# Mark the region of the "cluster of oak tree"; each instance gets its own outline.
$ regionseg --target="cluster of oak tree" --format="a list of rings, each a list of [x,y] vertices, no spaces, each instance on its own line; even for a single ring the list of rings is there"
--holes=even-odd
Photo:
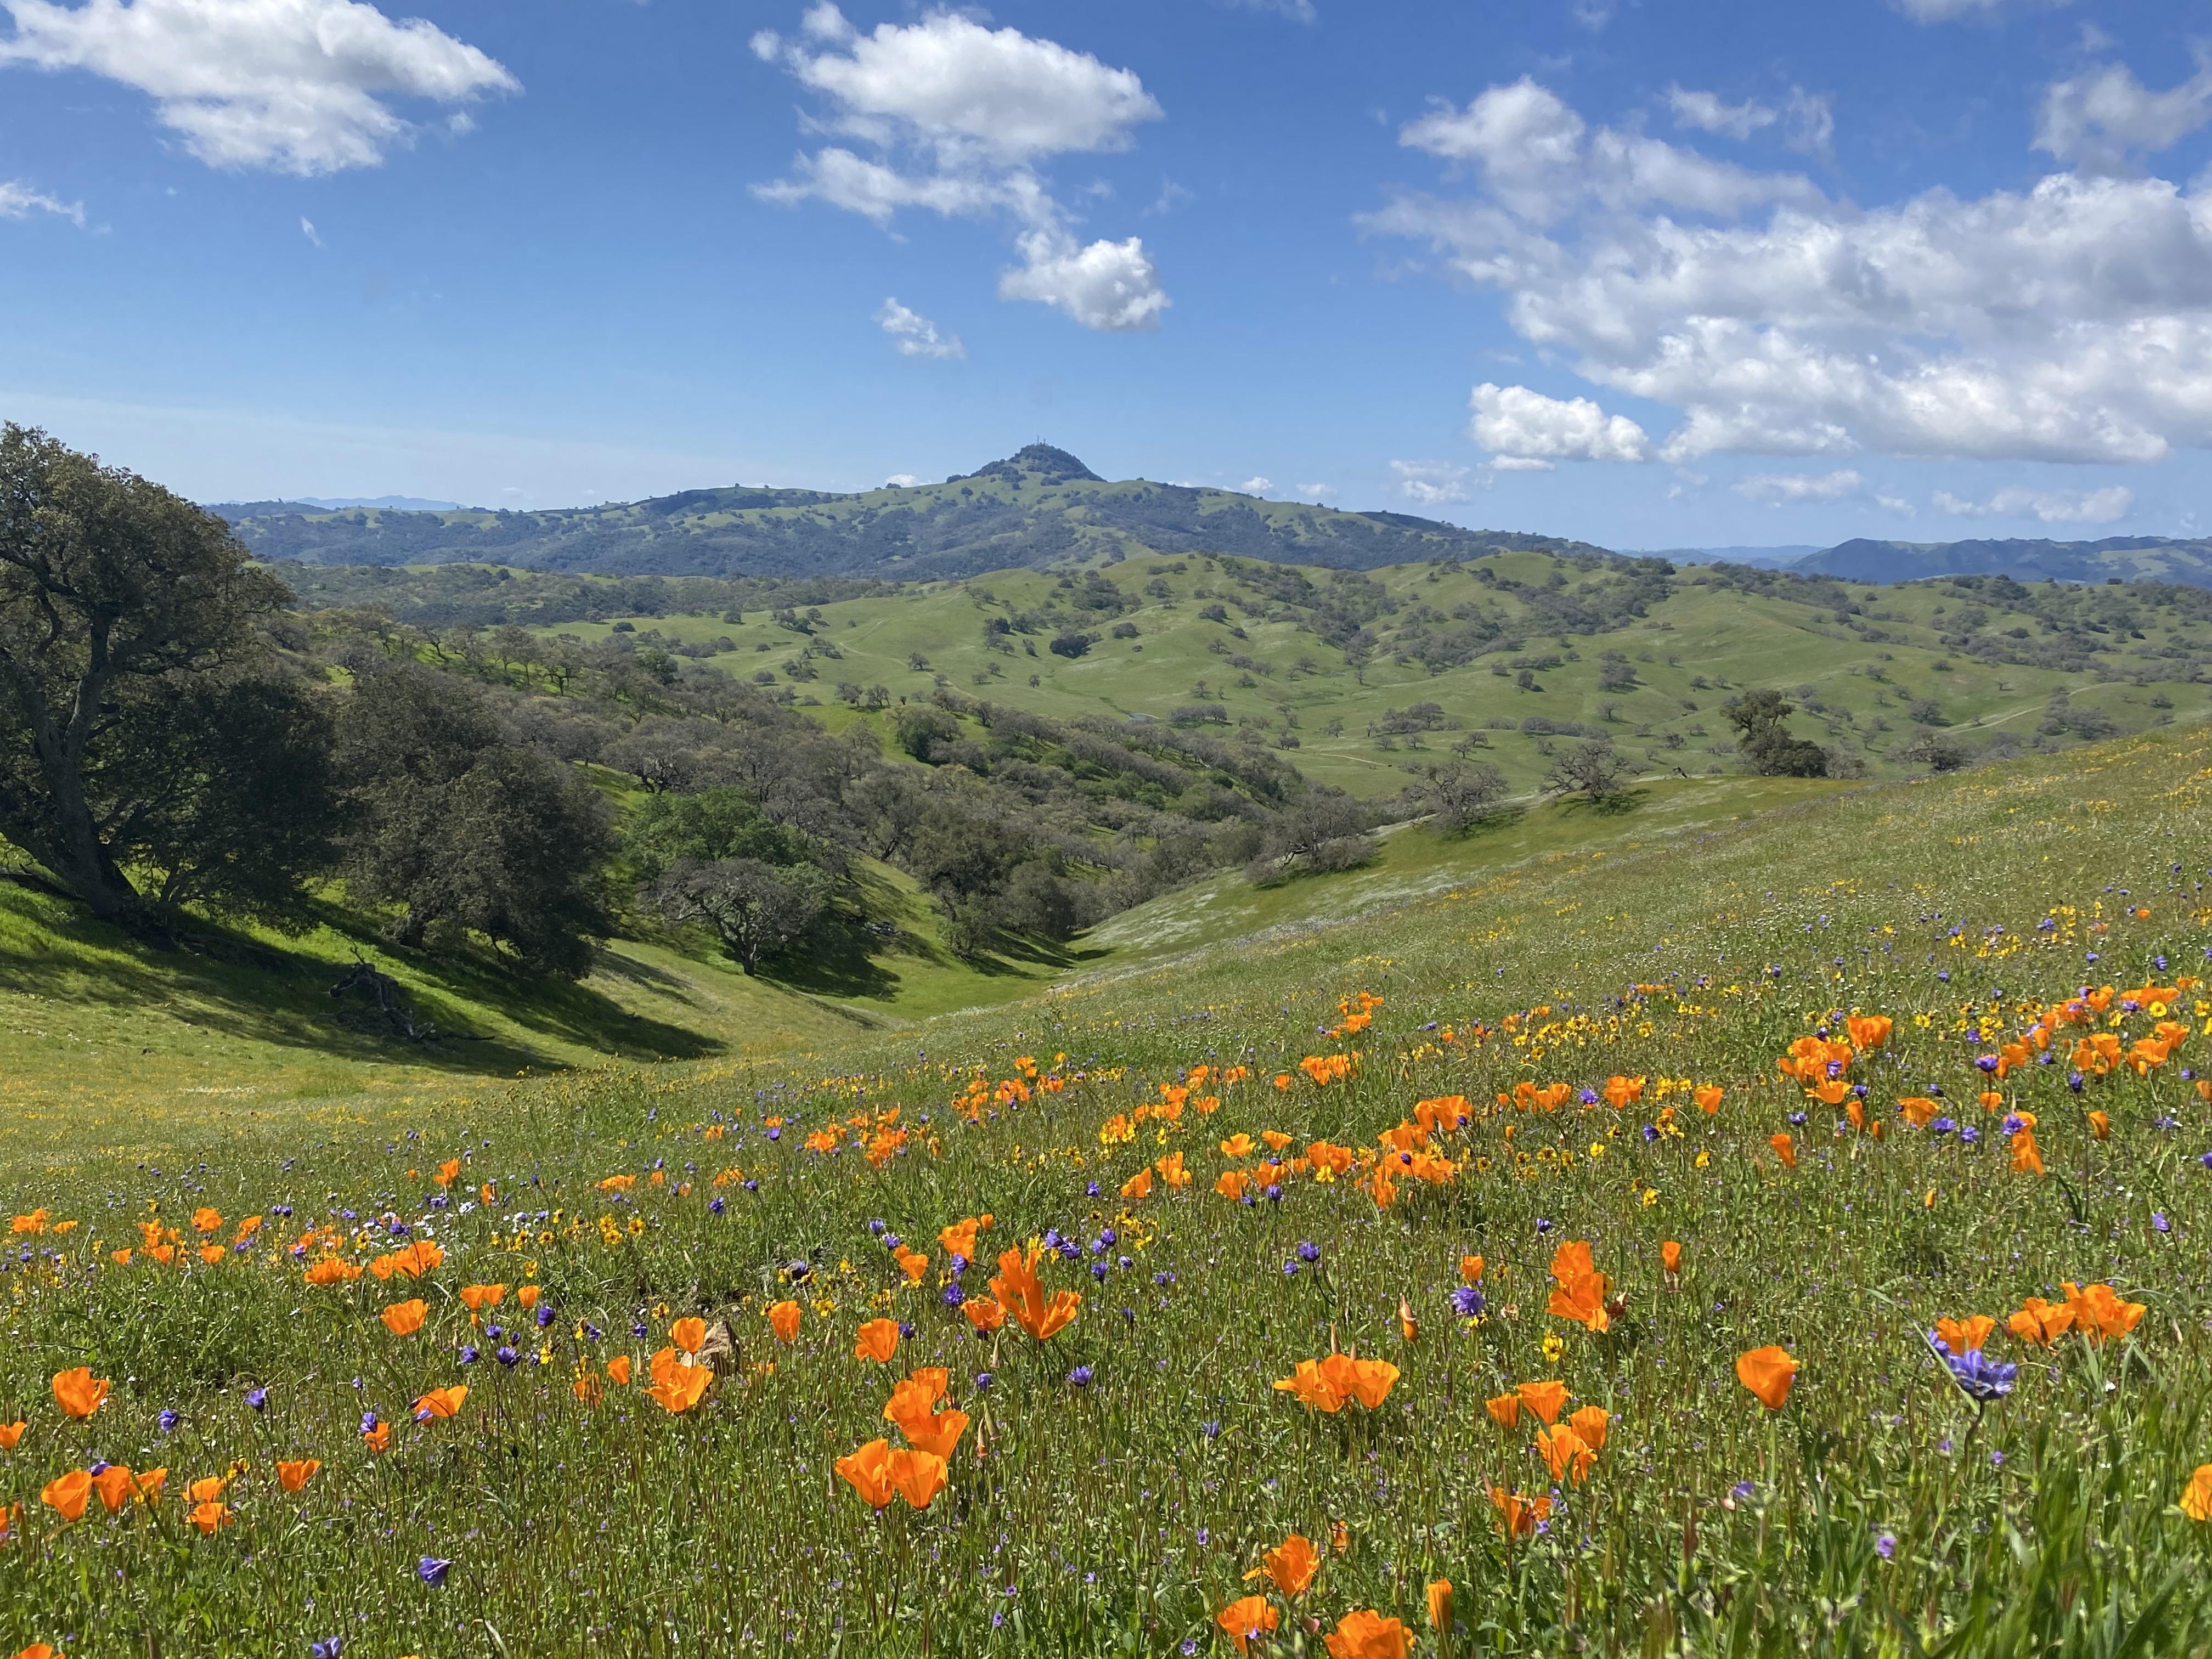
[[[1368,821],[1261,748],[1188,733],[1048,720],[948,696],[887,714],[889,753],[870,724],[839,738],[752,686],[621,637],[593,647],[507,629],[428,631],[368,607],[309,611],[214,517],[161,487],[27,429],[0,428],[0,836],[96,916],[160,943],[177,940],[194,915],[236,914],[282,927],[310,927],[336,903],[376,917],[395,945],[428,950],[492,945],[534,970],[582,974],[598,941],[626,920],[707,928],[748,971],[780,955],[833,947],[869,949],[896,930],[872,895],[868,866],[902,871],[939,906],[954,949],[1057,939],[1201,870],[1359,835]]]

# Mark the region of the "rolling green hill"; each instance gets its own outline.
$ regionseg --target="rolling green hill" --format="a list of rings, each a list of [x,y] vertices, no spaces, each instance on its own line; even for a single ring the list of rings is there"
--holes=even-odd
[[[1777,687],[1798,700],[1797,733],[1828,745],[1845,771],[1900,774],[1954,759],[2050,748],[2201,716],[2212,704],[2212,595],[2190,586],[2033,586],[1982,577],[1887,587],[1778,573],[1522,552],[1352,574],[1224,558],[1136,559],[1080,576],[1009,570],[965,582],[878,589],[808,607],[622,615],[536,626],[536,633],[667,653],[692,673],[719,672],[759,684],[833,728],[890,719],[863,709],[875,687],[892,703],[944,694],[1049,714],[1175,722],[1274,748],[1310,777],[1366,796],[1395,794],[1413,769],[1465,751],[1498,766],[1517,789],[1535,788],[1562,744],[1602,734],[1650,776],[1741,768],[1721,705],[1744,688]],[[494,584],[527,620],[536,577]]]
[[[2180,539],[2154,537],[2117,537],[2092,541],[2061,542],[2046,539],[1972,539],[1930,544],[1857,538],[1796,560],[1792,569],[1888,584],[1957,574],[2004,574],[2023,581],[2054,580],[2069,582],[2146,581],[2212,586],[2212,538]]]
[[[935,485],[885,488],[853,495],[738,486],[691,490],[638,502],[544,512],[321,510],[285,501],[217,507],[259,557],[324,565],[385,565],[480,561],[541,569],[623,574],[949,578],[1010,567],[1061,568],[1142,555],[1208,551],[1358,570],[1430,557],[1468,558],[1500,546],[1595,552],[1584,544],[1548,537],[1468,531],[1441,522],[1389,513],[1351,513],[1303,503],[1274,502],[1231,491],[1133,480],[1109,483],[1064,451],[1034,444],[1011,458]]]

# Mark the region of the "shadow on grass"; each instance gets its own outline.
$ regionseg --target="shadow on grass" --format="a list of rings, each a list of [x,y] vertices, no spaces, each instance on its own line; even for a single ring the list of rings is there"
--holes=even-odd
[[[223,1036],[349,1059],[372,1058],[467,1074],[510,1074],[518,1069],[559,1067],[563,1059],[527,1040],[534,1037],[635,1059],[692,1059],[721,1052],[721,1043],[682,1027],[632,1014],[599,991],[566,981],[527,975],[487,951],[434,957],[395,951],[363,920],[327,905],[314,913],[337,956],[206,921],[194,924],[194,949],[162,951],[93,919],[70,902],[41,898],[9,902],[15,925],[0,934],[0,993],[33,995],[48,1002],[140,1013],[161,1012]],[[329,994],[355,952],[396,979],[416,1014],[447,1035],[421,1045],[356,1028]],[[473,1037],[471,1029],[489,1011],[522,1030],[526,1039]],[[659,970],[600,952],[600,962],[635,980],[659,975]]]

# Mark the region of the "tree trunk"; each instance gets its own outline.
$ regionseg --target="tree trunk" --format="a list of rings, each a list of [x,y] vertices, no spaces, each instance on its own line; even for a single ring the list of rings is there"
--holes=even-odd
[[[42,702],[31,710],[32,742],[52,803],[52,832],[51,844],[36,850],[52,872],[101,921],[141,933],[149,917],[144,900],[114,861],[102,839],[84,790],[82,771],[84,744],[105,678],[90,675],[78,688],[76,708],[67,726],[59,726]]]

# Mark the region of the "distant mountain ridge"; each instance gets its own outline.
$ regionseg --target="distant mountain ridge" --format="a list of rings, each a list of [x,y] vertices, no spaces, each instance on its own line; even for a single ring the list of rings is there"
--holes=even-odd
[[[1351,512],[1219,489],[1103,478],[1070,453],[1035,443],[1012,456],[934,485],[893,486],[854,494],[745,486],[694,489],[635,502],[532,513],[473,509],[424,513],[365,507],[331,513],[297,501],[214,506],[260,558],[323,565],[386,565],[480,562],[552,570],[630,575],[860,576],[905,580],[957,578],[1010,568],[1054,568],[1129,556],[1212,553],[1359,570],[1437,559],[1465,560],[1504,549],[1601,556],[1607,550],[1566,538],[1467,529],[1404,514]]]
[[[2212,587],[2212,538],[2182,539],[2156,537],[2114,537],[2094,541],[2062,542],[2045,539],[1973,539],[1933,544],[1855,538],[1795,562],[1789,569],[1885,584],[1964,574],[2002,574],[2023,581],[2053,580],[2069,582],[2153,581]]]

